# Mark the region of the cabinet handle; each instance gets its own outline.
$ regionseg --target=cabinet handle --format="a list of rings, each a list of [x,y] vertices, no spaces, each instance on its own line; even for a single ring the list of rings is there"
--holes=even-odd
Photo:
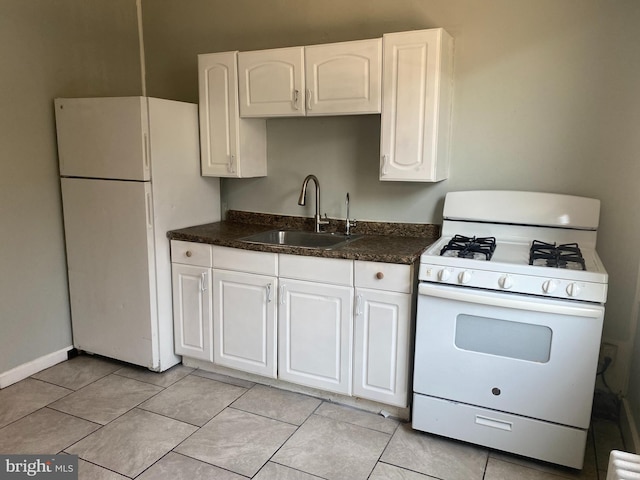
[[[382,272],[377,272],[375,276],[378,280],[380,280],[384,278],[384,273]]]
[[[358,316],[362,315],[362,305],[363,299],[362,295],[358,294],[356,297],[356,316]]]
[[[283,305],[285,304],[285,285],[281,285],[280,288],[280,304]]]
[[[312,109],[312,91],[311,89],[307,89],[306,92],[306,105],[307,111],[311,111]]]
[[[388,157],[387,155],[383,155],[382,158],[382,176],[384,176],[388,174]]]
[[[298,89],[294,89],[293,96],[293,109],[295,110],[299,110],[299,93],[300,93]]]
[[[271,303],[272,298],[271,297],[272,286],[270,283],[266,285],[266,289],[267,303]]]
[[[185,253],[186,257],[190,257],[192,256],[192,252],[189,250],[188,249]]]
[[[228,171],[230,173],[235,173],[235,156],[236,155],[232,154],[229,156]]]
[[[203,293],[207,291],[206,282],[206,272],[202,272],[201,277],[201,292]]]

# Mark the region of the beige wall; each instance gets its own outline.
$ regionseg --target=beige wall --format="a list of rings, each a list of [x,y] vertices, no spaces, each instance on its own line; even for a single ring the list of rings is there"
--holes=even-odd
[[[0,57],[2,64],[0,78],[0,316],[0,373],[39,357],[71,345],[71,332],[54,122],[53,99],[58,96],[140,95],[141,88],[135,0],[1,0],[0,5]]]
[[[196,54],[237,49],[246,50],[371,38],[387,32],[444,26],[455,38],[455,93],[451,174],[449,180],[433,185],[377,181],[379,146],[379,116],[268,120],[268,178],[223,181],[222,201],[228,208],[276,213],[311,215],[310,207],[298,207],[297,198],[303,177],[312,172],[321,180],[324,210],[331,216],[344,216],[344,193],[351,192],[353,218],[418,222],[440,222],[443,196],[447,191],[461,189],[517,189],[555,192],[595,197],[602,200],[599,251],[610,273],[610,291],[604,337],[620,345],[620,357],[606,378],[616,391],[624,391],[635,329],[633,307],[640,252],[636,249],[619,250],[620,234],[637,244],[640,237],[640,158],[640,97],[637,86],[640,82],[640,3],[635,0],[482,0],[349,0],[238,0],[231,2],[220,0],[142,0],[149,94],[197,102]],[[633,389],[640,411],[640,384]]]
[[[640,237],[640,134],[640,96],[636,91],[640,81],[640,2],[633,0],[253,0],[142,0],[149,95],[197,102],[196,54],[298,45],[377,37],[387,32],[444,26],[456,39],[455,93],[451,179],[434,185],[377,182],[379,122],[377,117],[269,120],[269,176],[263,179],[223,181],[223,200],[229,208],[292,214],[311,214],[295,204],[303,175],[315,172],[323,186],[323,209],[330,215],[343,215],[343,195],[350,190],[354,218],[422,222],[440,222],[441,202],[446,191],[475,188],[527,189],[591,196],[602,199],[599,251],[610,273],[610,291],[604,335],[621,346],[621,354],[607,380],[617,390],[624,390],[636,328],[639,250],[618,248],[624,239],[636,246]],[[2,226],[0,305],[0,372],[70,344],[70,333],[52,101],[55,96],[140,95],[138,44],[134,0],[3,0],[0,4],[0,57],[4,61],[0,82],[0,219]],[[640,420],[640,351],[638,347],[628,395]]]

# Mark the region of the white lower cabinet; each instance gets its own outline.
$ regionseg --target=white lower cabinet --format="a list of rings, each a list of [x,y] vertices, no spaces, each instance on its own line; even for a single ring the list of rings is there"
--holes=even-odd
[[[410,265],[401,265],[372,262],[355,261],[355,296],[356,302],[354,326],[354,370],[353,395],[387,404],[403,407],[408,406],[410,353],[410,329],[412,314],[412,269]]]
[[[213,361],[211,302],[211,269],[207,267],[172,263],[174,330],[175,353],[202,360]]]
[[[352,319],[353,291],[351,287],[316,283],[282,278],[280,289],[280,301],[278,317],[279,337],[278,347],[279,353],[279,378],[291,382],[347,395],[351,395]]]
[[[215,364],[265,376],[276,378],[277,374],[276,347],[276,307],[277,279],[274,277],[213,269],[213,288],[214,359]]]
[[[351,395],[403,408],[408,405],[408,392],[413,286],[412,266],[261,252],[186,242],[172,241],[174,321],[176,353],[222,366],[344,395]]]
[[[405,407],[408,401],[409,331],[411,304],[411,294],[363,289],[356,288],[356,307],[354,341],[354,374],[353,395],[388,404]]]

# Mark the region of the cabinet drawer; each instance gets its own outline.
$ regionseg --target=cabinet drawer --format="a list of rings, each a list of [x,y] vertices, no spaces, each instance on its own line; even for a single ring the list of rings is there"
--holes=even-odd
[[[199,266],[212,267],[212,246],[208,244],[171,240],[171,262]]]
[[[471,405],[435,398],[414,393],[412,413],[412,428],[517,454],[580,469],[583,465],[587,431],[580,429],[482,408]]]
[[[278,264],[278,254],[274,253],[253,251],[227,247],[213,246],[213,267],[217,269],[221,269],[247,272],[273,276],[277,276]]]
[[[353,261],[344,259],[336,259],[280,254],[279,261],[280,277],[326,283],[338,285],[353,286]]]
[[[390,264],[377,262],[359,261],[355,261],[355,286],[358,287],[406,293],[411,293],[412,275],[412,265]]]

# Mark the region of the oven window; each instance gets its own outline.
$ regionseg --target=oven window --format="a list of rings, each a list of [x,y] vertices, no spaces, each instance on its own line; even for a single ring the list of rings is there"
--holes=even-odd
[[[543,363],[547,363],[550,357],[552,331],[549,327],[463,314],[459,314],[456,320],[455,345],[461,349],[511,358]]]

